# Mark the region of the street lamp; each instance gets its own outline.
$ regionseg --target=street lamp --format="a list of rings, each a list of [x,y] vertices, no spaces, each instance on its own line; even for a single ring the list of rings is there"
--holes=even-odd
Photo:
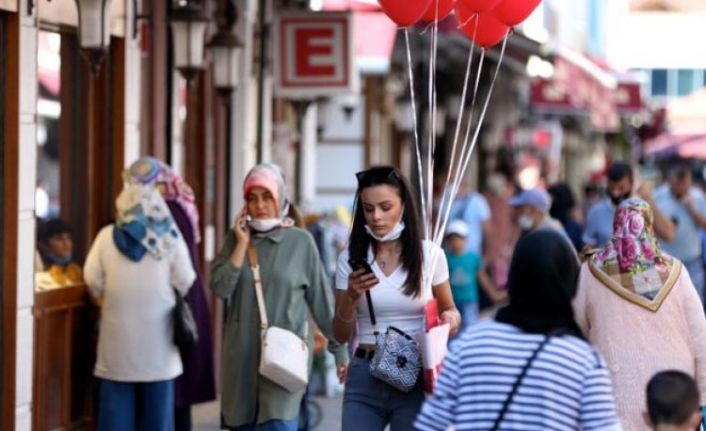
[[[79,22],[78,21],[79,41],[82,55],[90,65],[93,75],[96,76],[99,72],[101,63],[105,59],[110,42],[110,28],[111,6],[112,0],[76,0]]]
[[[202,11],[200,3],[195,0],[179,0],[172,13],[170,19],[174,43],[174,62],[175,66],[183,78],[190,82],[203,68],[203,57],[205,34],[208,22]]]
[[[243,46],[234,31],[234,27],[237,20],[237,9],[233,0],[225,0],[215,12],[215,17],[218,30],[213,36],[208,46],[213,58],[213,83],[218,93],[222,96],[224,100],[228,101],[230,95],[239,82],[239,68],[243,50]]]

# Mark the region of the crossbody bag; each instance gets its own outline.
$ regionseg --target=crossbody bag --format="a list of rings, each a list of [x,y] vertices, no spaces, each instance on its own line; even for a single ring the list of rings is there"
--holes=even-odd
[[[422,360],[420,348],[415,339],[396,327],[389,326],[383,334],[375,329],[376,347],[375,353],[370,363],[370,371],[371,375],[403,392],[409,392],[415,387],[420,376],[422,368]],[[371,296],[367,290],[366,295],[372,326],[376,327],[376,320]]]
[[[262,282],[257,255],[252,245],[248,245],[248,257],[250,262],[255,288],[261,325],[261,356],[259,366],[259,374],[291,392],[296,392],[304,390],[308,383],[308,369],[309,353],[306,341],[290,330],[274,326],[269,326],[262,288]]]

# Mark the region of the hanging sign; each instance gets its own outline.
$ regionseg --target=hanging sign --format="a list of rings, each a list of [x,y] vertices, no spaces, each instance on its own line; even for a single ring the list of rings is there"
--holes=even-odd
[[[353,41],[353,21],[351,13],[312,13],[285,13],[277,17],[275,24],[275,91],[277,96],[294,99],[309,99],[358,92],[359,80],[356,72]]]

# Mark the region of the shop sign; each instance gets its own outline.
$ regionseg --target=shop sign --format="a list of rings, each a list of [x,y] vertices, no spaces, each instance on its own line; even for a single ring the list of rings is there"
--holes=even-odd
[[[636,82],[624,82],[619,84],[614,94],[615,102],[618,110],[621,114],[632,113],[636,113],[642,110],[643,106],[641,96],[641,84]]]
[[[356,73],[353,40],[353,21],[351,12],[341,13],[289,13],[278,16],[276,21],[275,48],[275,91],[277,96],[295,99],[309,99],[358,92],[359,80]]]

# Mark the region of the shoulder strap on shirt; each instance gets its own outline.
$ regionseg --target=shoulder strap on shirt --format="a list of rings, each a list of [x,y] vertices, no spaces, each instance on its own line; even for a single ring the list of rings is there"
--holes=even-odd
[[[548,335],[539,345],[528,360],[514,384],[511,391],[506,399],[498,416],[493,426],[492,431],[497,431],[499,428],[506,414],[509,407],[523,380],[531,365],[545,345],[546,345],[550,338]]]
[[[260,316],[261,326],[263,330],[268,329],[268,322],[262,288],[262,283],[259,264],[256,252],[252,244],[249,244],[247,250],[248,258],[250,263],[254,281],[259,312]]]
[[[365,293],[371,322],[373,326],[376,326],[376,319],[373,306],[372,301],[370,290],[367,290]]]

